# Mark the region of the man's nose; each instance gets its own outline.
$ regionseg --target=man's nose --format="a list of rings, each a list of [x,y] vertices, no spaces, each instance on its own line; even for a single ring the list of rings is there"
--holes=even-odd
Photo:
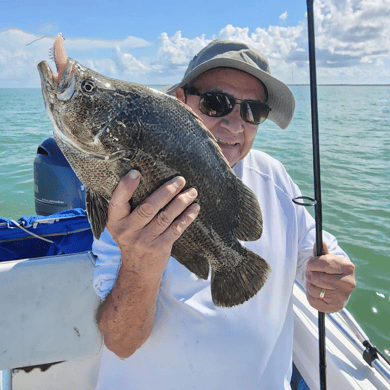
[[[234,133],[240,133],[244,131],[244,124],[240,114],[240,105],[236,104],[232,112],[222,118],[222,122],[221,123],[222,127],[228,130],[229,132]]]

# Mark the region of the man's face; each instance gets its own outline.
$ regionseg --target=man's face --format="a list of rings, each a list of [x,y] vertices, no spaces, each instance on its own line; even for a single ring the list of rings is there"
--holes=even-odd
[[[210,117],[202,113],[199,109],[199,96],[188,95],[185,97],[182,89],[176,90],[176,97],[184,102],[200,117],[205,125],[215,137],[224,155],[232,167],[245,157],[249,152],[254,142],[258,125],[255,125],[244,121],[240,115],[240,105],[236,104],[232,112],[223,117]],[[219,92],[225,92],[241,100],[258,100],[265,101],[265,93],[262,85],[258,79],[244,72],[232,69],[218,68],[206,72],[200,76],[194,85],[198,92],[202,93],[218,91]]]

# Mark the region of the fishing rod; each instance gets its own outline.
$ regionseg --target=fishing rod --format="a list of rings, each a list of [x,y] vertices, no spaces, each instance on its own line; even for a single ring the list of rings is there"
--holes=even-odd
[[[313,6],[314,0],[307,0],[308,35],[309,51],[310,82],[311,100],[312,126],[313,160],[314,182],[314,187],[316,204],[314,205],[315,209],[316,235],[316,255],[321,256],[323,251],[322,230],[322,212],[321,191],[320,168],[319,132],[318,119],[317,85],[316,72],[315,43],[314,18]],[[319,344],[319,360],[320,390],[326,390],[326,357],[325,334],[325,314],[322,312],[318,312]]]
[[[321,191],[320,168],[319,134],[318,117],[317,87],[316,70],[315,47],[314,17],[313,8],[314,0],[307,0],[308,37],[309,51],[310,84],[311,100],[312,141],[313,157],[314,191],[315,199],[307,197],[299,197],[292,200],[297,204],[305,206],[315,206],[316,243],[316,256],[321,256],[323,252],[322,227],[322,212]],[[326,356],[325,333],[325,314],[322,312],[318,312],[319,346],[319,362],[320,390],[326,390]],[[296,199],[306,199],[312,203],[305,203],[297,202]]]

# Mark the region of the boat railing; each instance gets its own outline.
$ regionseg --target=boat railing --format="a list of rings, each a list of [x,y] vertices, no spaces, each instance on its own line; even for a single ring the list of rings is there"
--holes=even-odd
[[[365,361],[372,367],[390,384],[390,363],[388,360],[371,342],[352,315],[347,309],[343,309],[337,313],[327,314],[327,316],[338,329],[346,336],[359,352]]]
[[[390,362],[369,339],[356,320],[350,312],[345,308],[336,313],[329,313],[325,315],[336,327],[351,343],[355,347],[359,354],[366,363],[373,368],[390,384]],[[301,290],[305,292],[304,287],[297,282],[295,283]]]

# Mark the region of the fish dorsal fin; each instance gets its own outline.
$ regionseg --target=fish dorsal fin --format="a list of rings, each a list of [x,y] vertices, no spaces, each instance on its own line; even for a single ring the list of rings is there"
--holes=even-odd
[[[237,239],[245,241],[253,241],[258,239],[262,236],[263,224],[262,215],[258,201],[254,193],[238,178],[237,178],[238,194],[239,194],[238,205],[239,209],[236,216],[236,228],[232,231]],[[229,163],[223,154],[217,142],[217,140],[214,136],[206,127],[199,116],[188,106],[177,98],[176,100],[184,108],[193,115],[203,129],[209,136],[217,150],[218,150],[221,157],[229,168],[231,168]]]
[[[237,177],[238,196],[237,203],[238,209],[236,215],[236,226],[233,230],[233,234],[237,239],[245,241],[253,241],[258,239],[261,237],[263,229],[263,220],[259,204],[257,198],[253,192]]]
[[[106,225],[108,213],[108,202],[105,198],[91,190],[92,189],[87,189],[86,194],[86,206],[88,218],[91,225],[91,229],[93,234],[95,238],[99,239],[101,234],[104,230]]]

